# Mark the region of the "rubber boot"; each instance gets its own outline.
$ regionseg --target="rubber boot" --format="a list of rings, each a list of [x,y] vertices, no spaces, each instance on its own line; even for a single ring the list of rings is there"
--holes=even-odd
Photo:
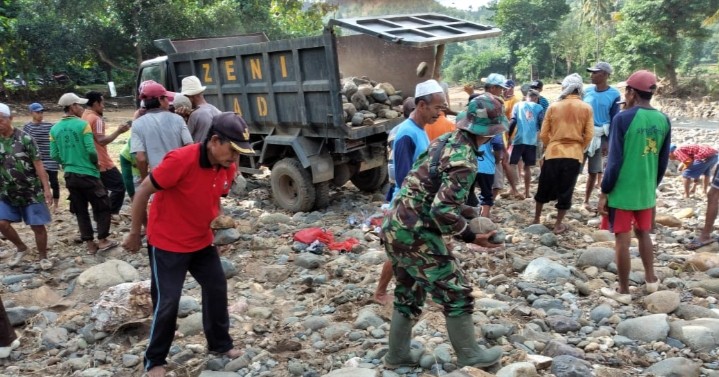
[[[388,341],[389,345],[389,350],[383,358],[383,363],[386,368],[393,369],[404,367],[415,367],[419,364],[411,359],[410,355],[411,333],[413,325],[413,321],[409,318],[402,315],[399,311],[395,310],[392,317]]]
[[[475,331],[471,314],[466,314],[458,317],[446,317],[446,325],[450,341],[457,355],[457,363],[459,367],[470,366],[481,368],[493,365],[500,361],[502,354],[502,350],[499,346],[488,349],[482,349],[477,343],[474,335]]]

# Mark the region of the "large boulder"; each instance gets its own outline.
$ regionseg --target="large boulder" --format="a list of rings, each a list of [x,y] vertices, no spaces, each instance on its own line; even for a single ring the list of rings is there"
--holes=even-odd
[[[95,329],[99,331],[110,332],[115,330],[120,326],[126,323],[141,320],[148,317],[152,314],[152,305],[150,293],[150,281],[146,280],[141,282],[120,284],[103,291],[99,298],[93,305],[90,312],[90,318],[94,323]]]
[[[529,263],[523,274],[524,278],[529,280],[548,281],[553,282],[560,278],[570,278],[571,273],[569,268],[544,257],[540,257]]]
[[[719,347],[719,319],[713,318],[700,318],[688,321],[682,320],[675,321],[671,323],[671,329],[669,333],[670,337],[678,339],[688,346],[693,350],[697,352],[708,352]]]
[[[110,260],[89,268],[80,274],[76,282],[81,286],[91,288],[108,288],[120,284],[139,280],[139,274],[137,270],[128,263],[120,260]]]
[[[631,339],[649,343],[655,341],[663,341],[669,332],[670,327],[667,321],[667,314],[654,314],[646,316],[628,319],[621,322],[616,326],[617,334]]]

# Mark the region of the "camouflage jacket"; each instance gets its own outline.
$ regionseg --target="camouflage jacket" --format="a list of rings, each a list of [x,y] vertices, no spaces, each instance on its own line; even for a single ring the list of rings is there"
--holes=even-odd
[[[43,203],[44,199],[42,185],[34,166],[34,161],[41,159],[37,145],[32,137],[16,128],[9,138],[0,137],[0,199],[14,206],[26,206],[33,203]]]
[[[431,143],[427,151],[421,154],[407,176],[395,200],[386,225],[390,227],[398,227],[413,232],[433,231],[448,235],[461,235],[464,240],[474,239],[474,234],[469,231],[467,221],[461,214],[466,208],[465,203],[475,179],[477,170],[477,147],[474,135],[462,130],[455,130],[450,135],[442,151],[437,171],[439,179],[439,187],[435,188],[430,175],[430,163],[435,152],[440,145],[440,138]]]

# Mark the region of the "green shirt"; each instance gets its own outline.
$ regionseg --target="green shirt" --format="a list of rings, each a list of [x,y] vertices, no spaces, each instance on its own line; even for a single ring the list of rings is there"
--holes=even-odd
[[[131,140],[128,139],[127,143],[120,153],[123,158],[130,162],[131,166],[132,175],[140,178],[140,172],[137,166],[136,158],[134,154],[130,152],[131,148]]]
[[[97,154],[94,143],[93,133],[88,122],[74,116],[64,117],[64,118],[53,126],[50,132],[50,141],[51,157],[62,165],[65,172],[93,176],[99,178],[100,174],[97,164],[98,160]]]
[[[616,115],[612,120],[609,144],[609,152],[607,164],[602,183],[602,192],[606,193],[609,207],[625,210],[640,210],[652,208],[656,205],[656,187],[663,177],[668,161],[670,141],[670,123],[666,115],[655,109],[634,107]]]

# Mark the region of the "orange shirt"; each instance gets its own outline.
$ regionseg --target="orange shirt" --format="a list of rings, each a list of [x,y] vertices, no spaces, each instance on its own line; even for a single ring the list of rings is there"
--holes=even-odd
[[[545,146],[545,159],[566,158],[572,158],[582,162],[584,151],[593,138],[594,129],[593,112],[591,106],[586,103],[577,95],[568,95],[565,99],[552,103],[547,110],[541,127],[540,138]]]
[[[515,94],[515,95],[510,98],[505,98],[504,101],[505,113],[507,117],[507,119],[511,119],[512,115],[512,111],[515,104],[523,100],[522,99],[521,97]]]
[[[104,121],[100,115],[90,109],[86,109],[82,115],[82,119],[88,122],[92,130],[94,136],[105,136],[105,128]],[[108,153],[106,145],[100,145],[95,139],[94,141],[95,147],[97,152],[99,169],[101,172],[106,171],[115,167],[114,163]]]
[[[444,112],[441,112],[439,117],[434,123],[426,125],[424,129],[428,137],[430,142],[431,142],[440,136],[446,133],[455,131],[455,124],[446,118]]]

